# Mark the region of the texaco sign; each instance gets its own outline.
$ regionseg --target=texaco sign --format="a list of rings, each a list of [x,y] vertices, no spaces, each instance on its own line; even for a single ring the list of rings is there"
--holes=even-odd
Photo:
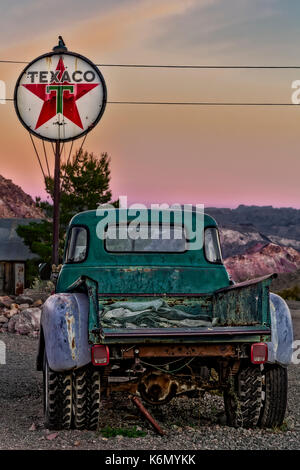
[[[102,75],[96,66],[87,59],[77,54],[70,52],[57,53],[52,52],[39,57],[31,62],[24,70],[17,81],[14,100],[18,117],[27,130],[40,138],[51,141],[68,141],[81,137],[92,129],[100,119],[104,111],[106,103],[106,86]]]

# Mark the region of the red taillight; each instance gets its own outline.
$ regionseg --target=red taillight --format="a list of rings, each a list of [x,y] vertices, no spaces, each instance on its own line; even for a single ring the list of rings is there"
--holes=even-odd
[[[256,343],[251,346],[251,362],[254,364],[262,364],[268,361],[268,347],[266,343]]]
[[[108,346],[104,345],[93,345],[92,348],[91,352],[92,364],[95,366],[105,366],[109,364],[109,350]]]

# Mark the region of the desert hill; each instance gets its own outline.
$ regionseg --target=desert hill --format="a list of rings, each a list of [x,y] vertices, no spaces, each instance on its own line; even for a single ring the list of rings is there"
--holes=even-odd
[[[39,219],[45,217],[41,210],[37,208],[34,201],[31,196],[25,193],[20,187],[16,185],[9,179],[7,179],[0,175],[0,218],[24,218]]]

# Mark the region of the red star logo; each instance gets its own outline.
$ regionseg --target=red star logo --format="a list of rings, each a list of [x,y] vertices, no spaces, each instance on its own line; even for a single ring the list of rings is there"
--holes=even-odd
[[[37,129],[57,114],[60,113],[82,129],[83,127],[77,106],[76,101],[100,84],[98,83],[93,84],[89,83],[71,83],[67,81],[60,83],[61,78],[65,70],[63,59],[61,57],[55,70],[60,72],[56,76],[59,80],[59,83],[54,82],[46,84],[24,84],[23,86],[38,97],[44,102],[35,127]]]

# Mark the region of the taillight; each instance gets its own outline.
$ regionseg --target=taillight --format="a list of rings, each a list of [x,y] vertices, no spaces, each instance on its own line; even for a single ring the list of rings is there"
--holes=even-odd
[[[91,354],[92,364],[95,366],[105,366],[109,364],[109,350],[108,346],[104,345],[94,345],[91,350]]]
[[[262,364],[268,361],[268,347],[266,343],[256,343],[251,345],[251,362],[254,364]]]

